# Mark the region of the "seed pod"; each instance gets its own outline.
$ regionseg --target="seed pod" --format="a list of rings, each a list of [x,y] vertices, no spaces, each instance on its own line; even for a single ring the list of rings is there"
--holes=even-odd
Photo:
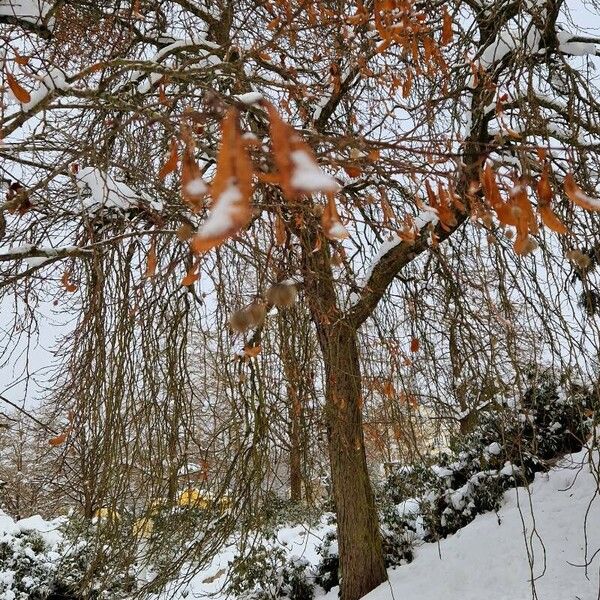
[[[234,332],[238,332],[242,333],[246,331],[252,327],[251,318],[249,314],[246,310],[242,309],[232,313],[229,319],[229,324],[231,328]]]
[[[266,313],[266,304],[260,301],[256,301],[248,305],[243,311],[246,312],[252,327],[256,327],[262,325],[265,319]]]
[[[297,290],[295,285],[289,285],[287,284],[280,283],[272,285],[267,291],[266,294],[267,301],[271,304],[278,307],[285,308],[291,307],[296,302],[297,296]]]

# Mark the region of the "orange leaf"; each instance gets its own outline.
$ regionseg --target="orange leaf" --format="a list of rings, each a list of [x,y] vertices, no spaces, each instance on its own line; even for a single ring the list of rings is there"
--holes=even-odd
[[[373,149],[368,152],[368,160],[372,162],[377,162],[380,158],[380,150],[378,149]]]
[[[285,197],[291,199],[295,199],[295,193],[291,185],[291,176],[292,166],[290,157],[291,153],[290,141],[292,136],[295,135],[292,128],[280,118],[279,114],[272,104],[267,103],[266,106],[270,121],[270,130],[273,149],[274,162],[278,172],[279,181],[278,182]]]
[[[544,225],[557,233],[565,235],[570,233],[569,230],[556,215],[552,209],[551,204],[553,197],[553,193],[549,178],[549,166],[546,162],[543,169],[542,174],[538,182],[536,190],[539,202],[538,205],[538,211]],[[542,147],[540,154],[540,158],[545,155],[545,151]]]
[[[156,242],[153,238],[148,252],[147,259],[147,265],[146,270],[144,274],[144,278],[150,278],[154,276],[156,272],[157,263],[156,246]]]
[[[61,278],[61,282],[63,286],[67,292],[74,292],[78,289],[77,285],[70,281],[70,273],[69,271],[65,271],[62,276]]]
[[[456,209],[462,213],[466,212],[466,207],[453,188],[449,186],[448,192],[450,199],[451,203]]]
[[[183,223],[178,229],[176,234],[179,241],[187,241],[193,237],[194,233],[194,228],[188,223]]]
[[[549,165],[545,164],[540,178],[538,182],[536,191],[540,204],[543,205],[550,204],[553,198],[553,194],[552,189],[549,178]]]
[[[503,204],[499,189],[496,181],[496,177],[491,165],[487,163],[481,174],[481,181],[485,198],[493,209]]]
[[[289,200],[295,200],[298,194],[305,193],[322,192],[326,193],[336,191],[339,187],[334,178],[322,171],[317,162],[311,149],[299,136],[292,126],[282,120],[274,106],[266,101],[265,106],[269,115],[271,136],[274,162],[277,169],[278,182],[284,196]]]
[[[170,144],[170,151],[168,159],[165,163],[161,168],[159,172],[159,178],[162,180],[169,174],[176,170],[178,159],[178,155],[177,142],[175,138],[172,138]]]
[[[571,233],[570,231],[562,222],[556,215],[549,204],[545,205],[540,205],[538,210],[543,223],[547,227],[552,230],[560,234],[566,235]]]
[[[181,184],[181,192],[183,200],[191,207],[194,212],[198,212],[202,207],[202,203],[207,191],[207,187],[202,177],[201,171],[194,157],[194,150],[193,145],[190,140],[187,140],[182,159]]]
[[[224,118],[222,124],[222,139],[217,160],[217,168],[211,189],[213,202],[209,216],[193,239],[191,245],[192,251],[197,254],[207,251],[219,245],[249,224],[252,216],[251,202],[253,169],[251,160],[240,131],[238,113],[235,108],[230,108]]]
[[[343,168],[348,175],[353,178],[359,177],[361,175],[362,171],[360,167],[352,165],[347,165],[343,166]]]
[[[244,349],[244,354],[246,357],[253,358],[258,356],[261,352],[261,347],[262,346],[258,345],[253,347],[247,346]]]
[[[15,52],[15,62],[20,65],[22,66],[26,66],[29,62],[31,57],[27,56],[20,55],[16,50]]]
[[[395,214],[393,209],[384,193],[381,193],[381,207],[383,215],[384,224],[388,224],[395,219]]]
[[[514,244],[514,251],[520,255],[524,255],[528,253],[533,249],[532,240],[528,234],[524,234],[521,232],[517,231],[517,235]]]
[[[591,197],[584,193],[582,189],[577,185],[571,172],[569,172],[564,179],[564,189],[566,194],[573,203],[589,211],[600,211],[600,201]]]
[[[158,90],[159,94],[159,102],[164,105],[170,105],[171,103],[168,98],[165,90],[165,86],[162,82],[159,86]]]
[[[422,39],[424,54],[424,58],[426,62],[429,62],[433,57],[435,53],[435,43],[432,38],[426,35]]]
[[[188,270],[184,278],[182,279],[181,284],[183,286],[188,286],[193,285],[197,281],[199,277],[199,273],[196,272],[197,268],[197,264],[193,264]]]
[[[321,220],[321,224],[326,237],[333,240],[340,240],[348,238],[349,234],[341,222],[334,199],[333,193],[329,193],[327,206],[323,212]]]
[[[68,435],[68,431],[65,431],[57,436],[49,439],[48,442],[52,447],[56,447],[63,444],[67,439]]]
[[[402,87],[402,96],[403,98],[407,98],[409,96],[412,89],[413,83],[413,79],[412,72],[410,71],[409,70],[404,80]]]
[[[517,228],[522,230],[524,234],[528,232],[535,234],[537,234],[539,230],[536,217],[528,197],[526,184],[521,179],[510,191],[511,201],[517,208],[516,214],[518,223]]]
[[[416,338],[412,338],[411,341],[410,346],[410,350],[413,354],[414,353],[418,352],[420,348],[420,341]]]
[[[321,237],[317,237],[315,245],[312,251],[314,253],[319,252],[322,246],[322,239]]]
[[[518,225],[518,221],[514,213],[512,205],[504,203],[495,207],[495,211],[500,222],[505,225],[516,226]]]
[[[443,20],[441,40],[441,44],[445,46],[449,44],[453,40],[452,18],[448,11],[446,7],[444,7],[443,14]]]
[[[285,245],[287,238],[285,223],[282,217],[279,212],[276,214],[275,225],[275,240],[277,246],[281,246]]]
[[[383,394],[388,398],[394,398],[396,394],[396,392],[393,384],[390,380],[386,380],[383,384],[382,389]]]
[[[8,85],[16,99],[22,103],[26,103],[30,102],[31,98],[29,92],[22,87],[11,73],[6,72],[6,78]]]
[[[443,185],[439,185],[438,190],[438,205],[437,207],[439,220],[443,228],[448,231],[457,225],[457,220],[451,205],[450,194]]]

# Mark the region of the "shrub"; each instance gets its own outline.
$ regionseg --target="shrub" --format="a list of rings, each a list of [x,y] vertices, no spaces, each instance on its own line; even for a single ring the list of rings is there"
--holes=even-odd
[[[312,600],[314,593],[314,589],[308,561],[295,557],[288,558],[284,549],[277,545],[274,541],[262,541],[251,548],[248,553],[235,557],[230,566],[228,590],[234,597],[246,600],[274,600],[283,598],[291,600]]]

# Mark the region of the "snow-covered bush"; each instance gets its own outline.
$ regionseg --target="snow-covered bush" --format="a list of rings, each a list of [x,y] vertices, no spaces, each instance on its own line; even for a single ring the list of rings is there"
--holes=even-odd
[[[88,523],[84,532],[80,520],[74,517],[46,521],[38,516],[16,521],[0,510],[0,600],[43,600],[59,598],[63,600],[114,600],[127,597],[137,584],[132,574],[111,566],[110,556],[102,561],[92,540],[97,533],[96,528]]]
[[[451,440],[449,452],[443,453],[435,460],[415,465],[395,465],[384,486],[380,499],[388,514],[398,513],[398,530],[404,528],[424,540],[430,541],[453,533],[470,522],[479,514],[498,509],[503,494],[508,488],[530,482],[537,471],[547,470],[554,460],[566,453],[579,450],[591,430],[594,396],[582,386],[573,386],[568,390],[562,389],[555,376],[548,371],[531,378],[531,386],[517,407],[497,400],[488,410],[480,412],[477,427],[468,435],[457,435]]]
[[[328,509],[324,506],[316,507],[312,505],[294,502],[275,493],[268,493],[261,504],[261,510],[257,512],[256,518],[259,522],[253,524],[259,526],[260,530],[268,534],[274,535],[276,531],[283,527],[301,524],[311,526],[316,525],[324,512]]]
[[[15,521],[0,510],[0,597],[4,600],[44,600],[52,590],[55,575],[60,555],[56,550],[60,537],[56,532],[59,523],[45,521],[38,517]]]
[[[284,598],[291,600],[312,600],[314,593],[314,578],[307,560],[294,557],[289,558],[283,548],[274,542],[264,541],[256,544],[245,554],[235,557],[230,567],[228,591],[233,597],[245,600],[275,600]]]
[[[334,587],[339,585],[339,559],[336,533],[330,530],[324,537],[322,544],[318,547],[317,551],[321,558],[317,567],[315,580],[318,585],[328,592]]]

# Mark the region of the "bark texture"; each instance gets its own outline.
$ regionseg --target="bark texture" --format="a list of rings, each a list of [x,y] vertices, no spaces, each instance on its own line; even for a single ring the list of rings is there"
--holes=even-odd
[[[367,468],[362,421],[361,377],[356,330],[343,320],[334,326],[320,329],[319,336],[326,368],[326,417],[332,481],[337,518],[339,553],[341,560],[341,600],[357,600],[386,580],[387,576],[383,556],[382,544],[374,498]]]

